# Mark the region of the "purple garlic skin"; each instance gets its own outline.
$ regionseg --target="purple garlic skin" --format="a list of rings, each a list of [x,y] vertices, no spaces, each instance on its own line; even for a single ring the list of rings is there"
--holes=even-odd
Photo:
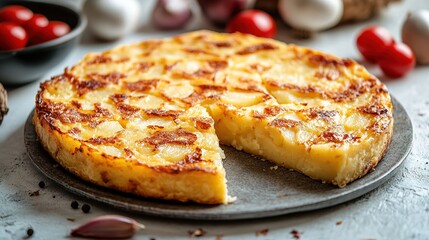
[[[160,29],[169,30],[178,29],[184,27],[191,19],[193,15],[190,4],[189,0],[158,0],[152,14],[152,22],[156,27]]]
[[[98,217],[92,219],[86,223],[76,228],[71,231],[71,236],[78,237],[88,238],[105,239],[124,239],[131,238],[139,229],[143,229],[144,225],[141,224],[130,218],[118,215],[106,215]]]
[[[429,64],[429,10],[423,10],[414,11],[409,13],[402,27],[402,41],[409,46],[415,55],[417,63],[422,64]]]
[[[202,11],[208,20],[219,26],[223,26],[230,20],[238,13],[243,10],[248,8],[252,8],[256,0],[197,0],[200,6]]]

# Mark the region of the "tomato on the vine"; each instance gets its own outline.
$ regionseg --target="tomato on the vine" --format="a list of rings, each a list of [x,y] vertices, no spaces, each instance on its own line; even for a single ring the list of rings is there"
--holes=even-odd
[[[227,26],[226,31],[230,33],[235,32],[240,32],[254,35],[260,37],[271,38],[275,36],[276,32],[276,25],[274,19],[270,15],[265,12],[257,10],[246,10],[238,14],[229,22]]]
[[[377,26],[371,26],[361,31],[356,40],[357,46],[362,55],[370,62],[377,62],[377,61],[383,53],[388,46],[394,44],[394,40],[392,36],[387,29]]]
[[[1,51],[8,50],[16,50],[24,48],[26,45],[28,38],[26,31],[20,26],[14,23],[4,22],[0,24],[0,36],[2,36],[0,39],[0,49]]]
[[[395,43],[386,48],[381,57],[379,58],[378,63],[382,71],[388,76],[394,78],[398,78],[403,76],[410,72],[414,68],[415,64],[415,57],[412,51],[406,44],[400,43]]]
[[[29,39],[31,39],[36,36],[39,32],[41,32],[43,28],[44,28],[48,25],[49,21],[44,15],[38,14],[34,14],[32,18],[21,25],[26,30],[29,37]]]
[[[36,36],[31,39],[30,45],[33,45],[38,44],[52,40],[60,37],[70,32],[70,28],[69,25],[63,22],[59,21],[50,21],[48,25],[46,27],[42,28],[40,32]]]
[[[31,19],[33,15],[33,12],[27,8],[22,6],[14,5],[10,5],[0,9],[0,22],[10,22],[15,23],[20,25],[27,21]]]

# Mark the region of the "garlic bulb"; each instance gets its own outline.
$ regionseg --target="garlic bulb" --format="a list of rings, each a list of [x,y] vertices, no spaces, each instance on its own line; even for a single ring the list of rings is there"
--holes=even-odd
[[[8,112],[8,108],[7,93],[2,84],[0,82],[0,126],[2,122],[4,118],[4,117],[7,113]]]
[[[402,27],[402,41],[409,46],[415,55],[416,59],[419,64],[429,64],[429,10],[419,10],[414,12],[410,12]]]
[[[207,18],[209,20],[215,24],[221,26],[225,25],[228,21],[232,19],[236,14],[245,9],[252,8],[255,4],[255,0],[197,0],[200,6],[203,13]]]
[[[87,0],[84,5],[83,9],[88,19],[88,26],[90,31],[97,37],[106,40],[115,40],[124,36],[125,35],[130,33],[135,30],[138,24],[140,15],[141,6],[138,0]]]
[[[153,11],[152,16],[152,21],[158,28],[163,29],[175,29],[183,27],[187,24],[192,17],[192,12],[189,0],[158,0],[158,1]]]
[[[335,26],[341,19],[343,12],[343,0],[280,0],[278,6],[280,15],[286,23],[295,29],[313,32],[321,31]]]

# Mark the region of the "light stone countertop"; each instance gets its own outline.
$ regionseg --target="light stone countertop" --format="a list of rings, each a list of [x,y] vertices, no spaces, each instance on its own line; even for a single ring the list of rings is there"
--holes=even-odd
[[[148,26],[143,26],[136,33],[113,43],[94,43],[87,37],[66,60],[54,68],[37,82],[18,87],[8,87],[10,110],[0,128],[0,239],[22,239],[26,234],[26,229],[31,226],[35,233],[31,239],[68,239],[69,230],[90,218],[106,214],[120,214],[132,217],[145,224],[147,228],[135,235],[134,239],[189,239],[188,230],[203,228],[208,233],[200,239],[215,239],[217,235],[223,235],[222,239],[293,239],[291,231],[296,230],[301,233],[301,239],[429,239],[429,84],[429,66],[419,66],[409,75],[401,79],[392,80],[385,78],[375,66],[367,65],[368,69],[385,83],[394,97],[405,107],[412,120],[414,131],[414,139],[413,148],[400,171],[388,182],[370,193],[344,204],[320,210],[264,219],[219,222],[191,221],[151,217],[119,211],[107,206],[72,194],[42,175],[31,163],[26,154],[23,136],[24,122],[34,106],[34,98],[40,82],[62,72],[65,67],[73,64],[89,51],[102,51],[117,45],[155,38],[167,37],[181,32],[158,32]],[[372,24],[384,26],[392,32],[395,38],[399,40],[401,24],[409,10],[429,9],[429,0],[406,0],[401,3],[392,5],[378,18],[366,22],[343,25],[319,34],[315,38],[307,40],[292,39],[283,28],[277,35],[280,40],[314,48],[343,57],[361,59],[355,45],[355,37],[362,27]],[[90,204],[92,208],[90,214],[85,214],[78,210],[74,210],[69,206],[72,200]],[[184,31],[206,28],[216,30],[198,17]],[[40,191],[40,196],[29,197],[29,193],[39,189],[38,184],[42,179],[48,186]],[[256,236],[255,232],[262,229],[270,229],[266,236]],[[153,4],[153,0],[143,2],[147,6]],[[67,218],[76,219],[72,223]],[[145,7],[147,12],[151,7]],[[147,19],[147,13],[142,18]]]

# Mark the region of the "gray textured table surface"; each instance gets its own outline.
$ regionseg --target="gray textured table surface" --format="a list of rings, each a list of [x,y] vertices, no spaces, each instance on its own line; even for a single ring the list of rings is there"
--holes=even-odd
[[[32,166],[26,154],[23,138],[23,129],[26,118],[33,108],[35,95],[40,81],[22,86],[7,88],[9,92],[10,111],[0,128],[0,239],[22,239],[28,227],[32,227],[35,233],[31,239],[66,239],[70,229],[90,218],[106,214],[124,214],[135,218],[146,225],[147,229],[138,233],[133,239],[189,239],[188,231],[198,228],[204,229],[207,233],[202,239],[214,239],[218,236],[223,235],[222,239],[294,239],[290,231],[295,230],[301,233],[301,239],[429,239],[429,70],[429,66],[419,66],[409,75],[402,79],[391,80],[384,78],[376,67],[369,65],[368,69],[386,83],[390,91],[406,108],[412,120],[415,134],[413,149],[400,171],[387,183],[366,195],[347,203],[321,210],[266,219],[222,222],[186,221],[182,220],[148,217],[115,210],[72,194],[47,179]],[[398,40],[400,28],[407,11],[424,8],[429,9],[429,0],[407,0],[402,3],[393,5],[378,18],[367,22],[344,25],[323,33],[312,39],[301,41],[288,37],[288,33],[283,30],[279,32],[278,39],[285,41],[315,48],[344,57],[360,59],[354,43],[355,36],[362,27],[371,24],[386,26]],[[169,36],[180,32],[158,32],[147,26],[143,26],[138,32],[115,43],[93,43],[89,40],[83,41],[70,57],[46,74],[45,79],[52,75],[60,73],[65,67],[71,65],[89,51],[101,51],[118,44],[134,42],[145,39]],[[88,215],[69,207],[72,200],[90,204],[92,208]],[[197,18],[186,30],[211,27]],[[38,183],[42,179],[48,186],[40,191],[38,196],[30,197],[30,193],[39,190]],[[270,229],[266,236],[257,236],[256,232],[263,229]]]

